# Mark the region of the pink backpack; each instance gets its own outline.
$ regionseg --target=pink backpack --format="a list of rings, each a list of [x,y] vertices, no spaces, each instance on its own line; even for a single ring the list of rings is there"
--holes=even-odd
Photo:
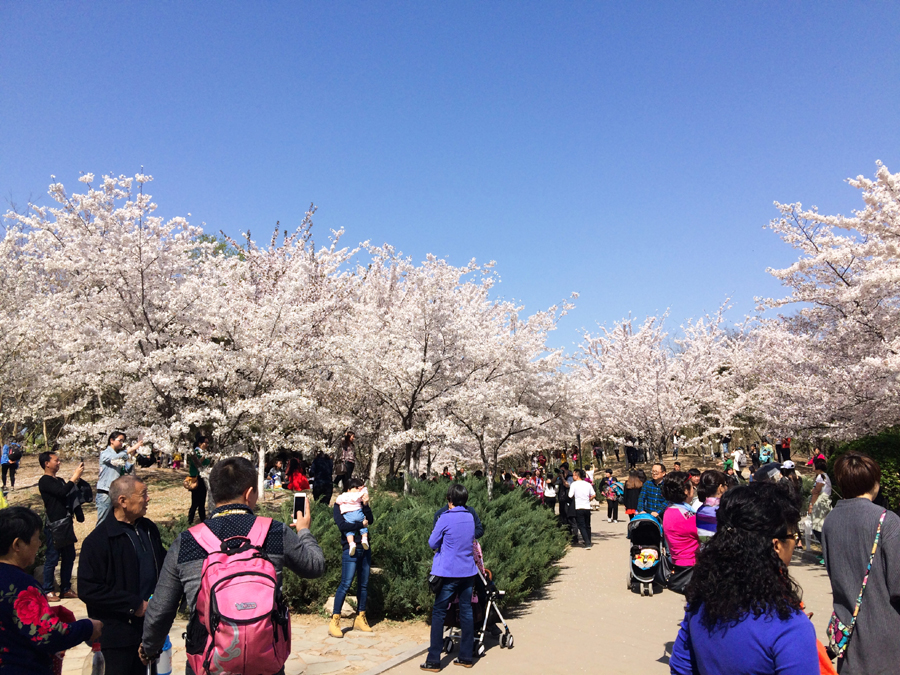
[[[202,653],[187,656],[192,669],[198,675],[271,675],[281,670],[290,652],[290,625],[288,609],[282,601],[275,567],[262,550],[272,519],[257,517],[247,537],[232,537],[221,541],[203,522],[189,529],[192,535],[208,554],[202,568],[200,588],[196,604],[197,617],[208,632],[206,646]]]

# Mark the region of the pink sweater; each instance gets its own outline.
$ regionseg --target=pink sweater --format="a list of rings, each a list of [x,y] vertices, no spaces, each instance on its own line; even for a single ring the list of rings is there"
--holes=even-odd
[[[695,565],[696,554],[700,544],[697,530],[695,514],[691,512],[686,508],[680,508],[675,505],[670,505],[663,514],[663,528],[668,542],[673,563],[679,567]]]

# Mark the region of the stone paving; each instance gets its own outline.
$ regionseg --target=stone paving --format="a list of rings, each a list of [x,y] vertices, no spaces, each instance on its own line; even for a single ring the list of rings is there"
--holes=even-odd
[[[328,636],[326,620],[305,615],[292,619],[292,653],[285,667],[285,675],[322,675],[341,672],[350,675],[370,670],[418,646],[427,640],[428,628],[423,622],[405,623],[383,622],[375,625],[372,634],[349,630],[352,620],[343,620],[345,637],[341,639]],[[182,635],[187,621],[177,619],[170,633],[170,639],[173,645],[173,674],[184,674],[186,659]],[[86,658],[91,654],[88,645],[80,645],[66,653],[62,671],[64,675],[81,675]],[[68,600],[63,603],[79,618],[86,616],[84,604],[76,600]]]

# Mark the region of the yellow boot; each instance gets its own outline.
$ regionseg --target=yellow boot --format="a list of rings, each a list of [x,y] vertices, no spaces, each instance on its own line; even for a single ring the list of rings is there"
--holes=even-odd
[[[354,622],[353,629],[358,630],[365,632],[372,632],[373,630],[367,622],[366,617],[366,611],[362,611],[357,614]]]
[[[341,614],[333,614],[328,630],[330,636],[337,638],[343,638],[343,633],[341,629],[340,622]]]

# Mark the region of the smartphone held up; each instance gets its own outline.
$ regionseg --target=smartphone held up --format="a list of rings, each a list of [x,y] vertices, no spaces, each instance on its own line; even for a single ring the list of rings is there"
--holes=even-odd
[[[304,493],[294,493],[293,510],[294,518],[297,519],[301,515],[305,515],[307,507],[307,495]]]

